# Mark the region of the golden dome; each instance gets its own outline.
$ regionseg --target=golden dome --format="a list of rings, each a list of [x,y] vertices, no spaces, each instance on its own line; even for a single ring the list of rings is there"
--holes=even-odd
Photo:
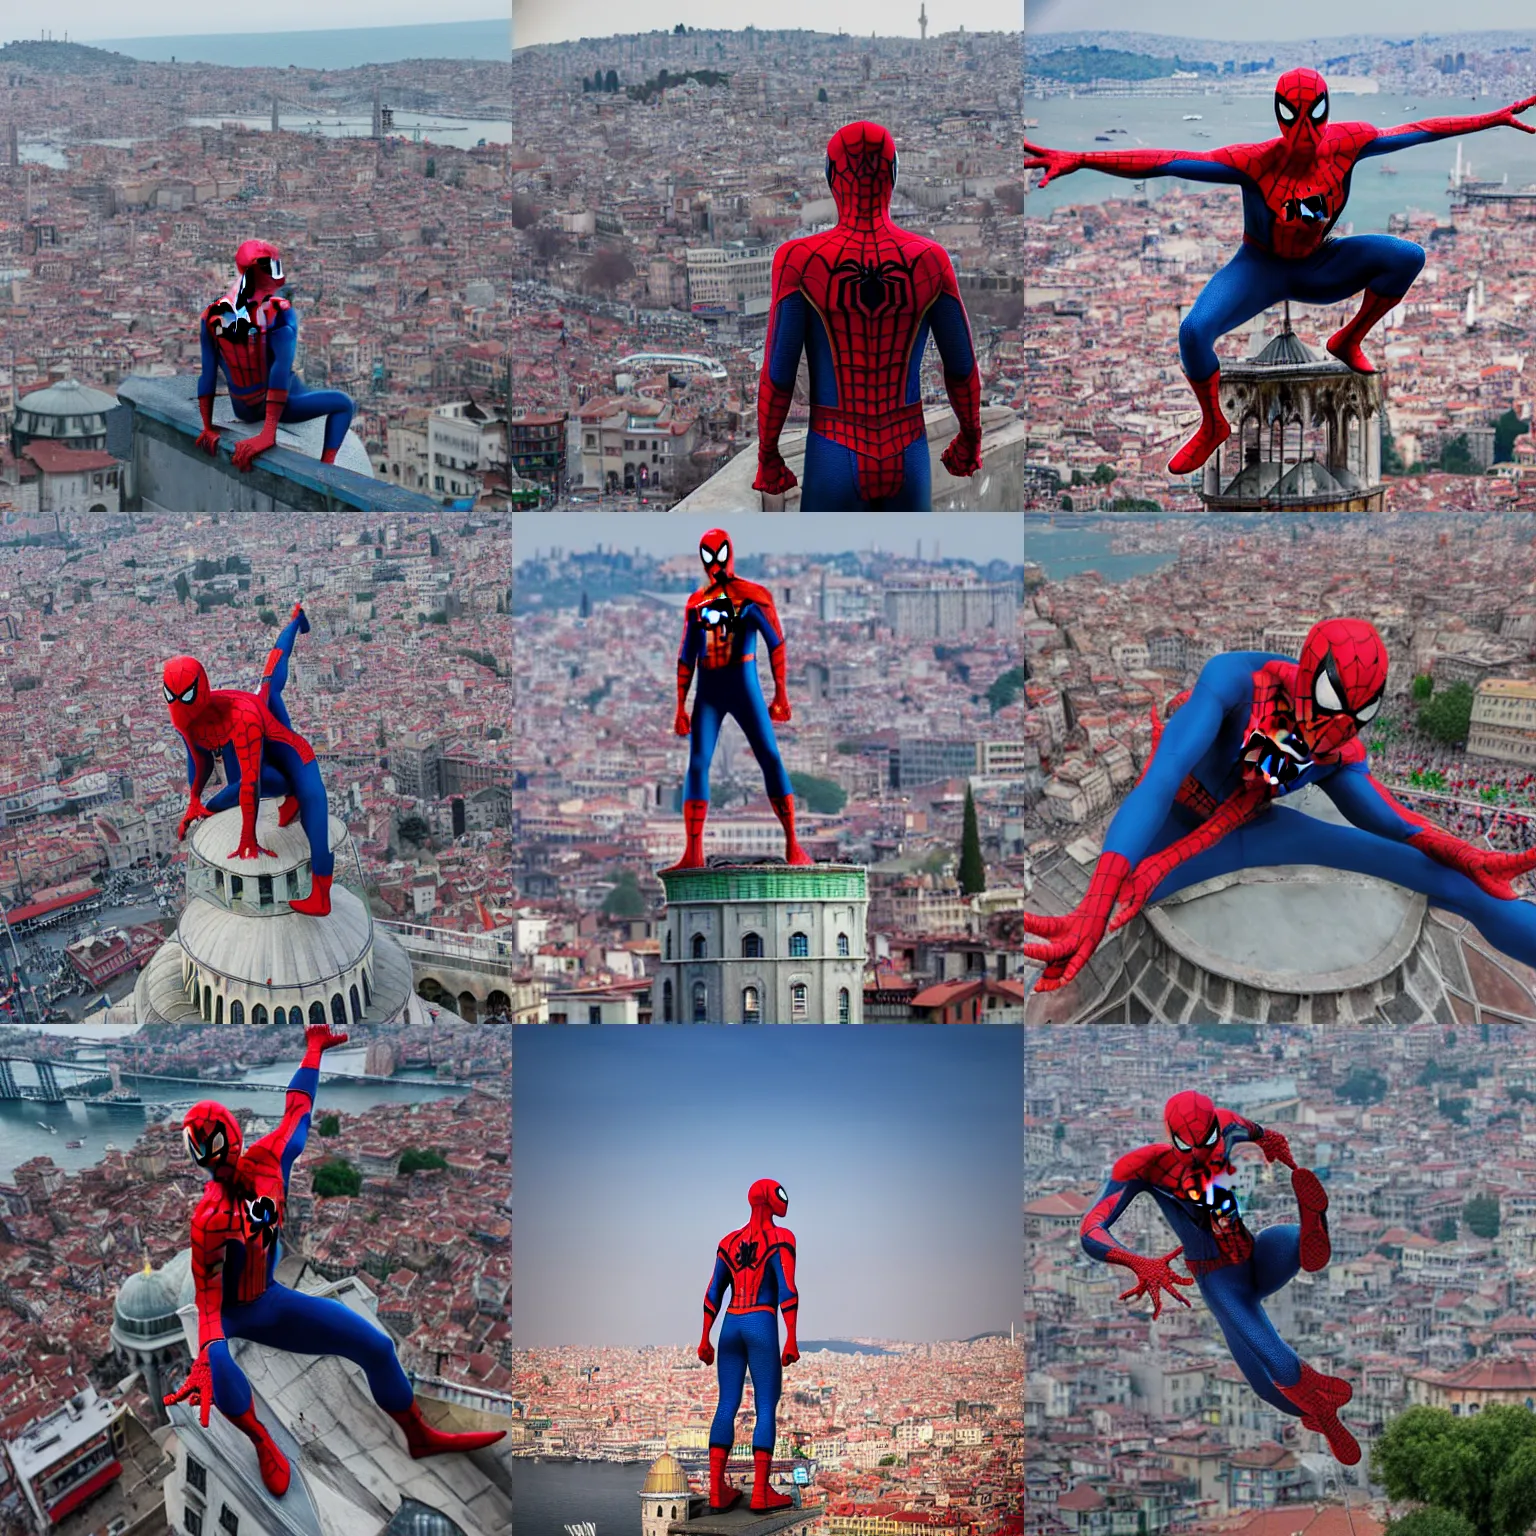
[[[689,1489],[686,1474],[680,1463],[669,1453],[664,1453],[651,1465],[641,1491],[642,1495],[687,1496]]]

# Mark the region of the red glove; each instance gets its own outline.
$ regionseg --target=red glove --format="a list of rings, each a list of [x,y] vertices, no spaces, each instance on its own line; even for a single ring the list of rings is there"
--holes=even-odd
[[[220,433],[214,427],[212,418],[214,399],[212,395],[197,397],[203,428],[194,445],[211,456],[216,456]]]
[[[1163,1293],[1190,1307],[1190,1302],[1177,1287],[1188,1287],[1194,1284],[1193,1278],[1180,1275],[1172,1269],[1171,1262],[1183,1252],[1182,1245],[1160,1258],[1151,1258],[1123,1251],[1116,1251],[1109,1260],[1132,1270],[1138,1278],[1138,1284],[1122,1294],[1119,1299],[1127,1301],[1147,1294],[1154,1302],[1153,1320],[1160,1316]]]
[[[315,1023],[308,1026],[305,1033],[306,1045],[306,1053],[301,1065],[308,1067],[318,1067],[322,1053],[326,1050],[346,1043],[349,1037],[346,1032],[333,1032],[327,1024]]]
[[[1072,173],[1082,166],[1082,158],[1078,153],[1053,150],[1034,144],[1026,139],[1022,141],[1025,150],[1032,158],[1024,160],[1024,169],[1041,169],[1044,173],[1037,185],[1042,189],[1054,178]]]
[[[715,1360],[715,1349],[706,1337],[698,1344],[696,1353],[699,1359],[707,1366],[713,1365]]]
[[[768,710],[770,720],[777,723],[789,723],[792,717],[790,704],[787,697],[778,694],[771,703]]]
[[[203,804],[198,796],[194,795],[191,799],[178,827],[177,840],[182,841],[192,823],[213,814]]]
[[[688,711],[685,705],[680,704],[677,708],[674,723],[674,731],[677,736],[685,737],[690,734],[691,725]]]
[[[786,1367],[797,1362],[800,1357],[795,1341],[791,1340],[786,1342],[781,1358],[781,1365]]]
[[[798,484],[797,479],[778,452],[774,451],[771,455],[761,456],[758,470],[753,483],[753,488],[770,495],[782,495]]]
[[[1116,900],[1131,870],[1128,860],[1120,853],[1106,852],[1100,856],[1084,898],[1072,913],[1056,917],[1024,912],[1024,930],[1048,942],[1024,946],[1025,957],[1046,962],[1045,969],[1036,986],[1038,992],[1054,991],[1072,981],[1091,957],[1105,933]]]
[[[257,843],[253,829],[248,832],[243,831],[240,841],[233,856],[237,858],[249,859],[261,856],[275,857],[274,852],[262,847]]]
[[[254,437],[243,440],[236,445],[232,455],[235,466],[243,472],[248,472],[257,456],[275,446],[277,439],[277,426],[287,402],[287,392],[269,390],[267,394],[265,420],[261,431]]]
[[[1489,895],[1506,900],[1518,900],[1518,894],[1509,882],[1510,877],[1536,870],[1536,849],[1515,853],[1498,852],[1469,844],[1436,826],[1425,824],[1406,841],[1436,861],[1467,876]]]
[[[1503,123],[1524,132],[1536,134],[1536,127],[1516,120],[1516,115],[1528,111],[1532,106],[1536,106],[1536,96],[1531,96],[1515,103],[1501,113],[1500,118]]]
[[[1271,1129],[1266,1130],[1257,1144],[1269,1163],[1280,1161],[1293,1170],[1297,1167],[1288,1144],[1288,1140],[1281,1132]]]
[[[164,1396],[163,1402],[168,1406],[190,1398],[200,1410],[200,1422],[205,1429],[210,1423],[210,1410],[213,1403],[213,1383],[206,1345],[199,1353],[181,1387],[174,1393]]]

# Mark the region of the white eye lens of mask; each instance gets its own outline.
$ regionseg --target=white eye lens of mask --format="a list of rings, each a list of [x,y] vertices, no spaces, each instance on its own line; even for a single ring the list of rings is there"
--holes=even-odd
[[[1182,1152],[1186,1152],[1191,1150],[1190,1146],[1175,1133],[1171,1137],[1176,1148]]]
[[[1316,104],[1311,112],[1311,117],[1315,120],[1320,120],[1326,115],[1327,109],[1327,97],[1322,97]]]
[[[1284,101],[1277,102],[1277,111],[1282,121],[1287,122],[1291,122],[1295,120],[1296,112]]]
[[[196,685],[195,683],[179,696],[181,702],[188,703],[192,702],[196,693]]]
[[[778,1187],[777,1192],[778,1199],[782,1202],[787,1204],[787,1196],[781,1187]]]
[[[1381,701],[1379,697],[1357,712],[1355,717],[1358,723],[1363,724],[1369,723],[1379,712]]]
[[[175,700],[176,696],[169,687],[163,684],[162,686],[164,695],[167,702],[171,702]]]
[[[1339,712],[1344,706],[1331,680],[1325,671],[1320,671],[1314,685],[1314,699],[1318,706],[1327,712]]]
[[[1218,1133],[1218,1126],[1213,1123],[1209,1133],[1205,1139],[1204,1145],[1212,1145],[1216,1142]]]

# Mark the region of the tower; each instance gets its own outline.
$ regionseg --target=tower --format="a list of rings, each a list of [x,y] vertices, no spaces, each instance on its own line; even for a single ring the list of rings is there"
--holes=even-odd
[[[18,133],[16,124],[13,120],[8,126],[8,165],[14,169],[20,167]]]
[[[382,138],[383,134],[380,85],[376,82],[373,89],[372,112],[372,123],[371,136],[376,140]]]
[[[683,1466],[669,1453],[663,1453],[650,1467],[639,1495],[642,1502],[641,1517],[641,1536],[665,1536],[673,1525],[688,1523],[692,1517],[694,1499],[702,1503],[703,1495],[691,1493]]]
[[[928,22],[925,3],[920,4],[920,12],[918,20],[920,29],[920,41],[925,41]]]
[[[279,131],[280,127],[279,104],[278,98],[274,95],[272,99],[270,130],[275,133]]]

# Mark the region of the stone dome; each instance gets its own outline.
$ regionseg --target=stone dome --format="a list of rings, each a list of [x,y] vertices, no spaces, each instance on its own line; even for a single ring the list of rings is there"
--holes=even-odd
[[[118,406],[115,397],[69,378],[56,384],[24,395],[17,403],[13,432],[18,449],[35,440],[48,440],[79,449],[104,449],[106,441],[106,413]]]
[[[669,1453],[664,1453],[651,1464],[641,1491],[642,1496],[670,1496],[685,1497],[689,1492],[687,1476],[678,1460]]]
[[[191,1283],[190,1250],[184,1250],[157,1271],[147,1266],[125,1279],[115,1298],[112,1332],[119,1342],[133,1348],[150,1349],[158,1347],[171,1337],[181,1334],[181,1326],[177,1313],[183,1290]]]

